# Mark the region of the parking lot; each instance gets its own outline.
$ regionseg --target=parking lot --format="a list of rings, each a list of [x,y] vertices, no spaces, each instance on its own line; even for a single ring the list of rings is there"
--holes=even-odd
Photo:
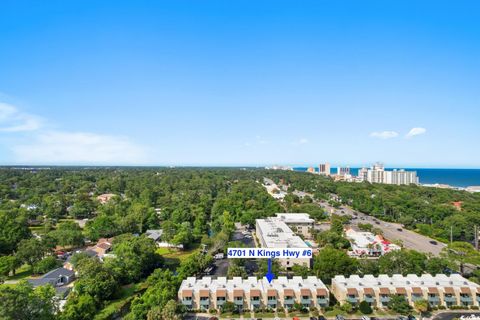
[[[238,241],[242,243],[247,247],[255,247],[253,237],[251,232],[243,228],[238,228],[232,236],[232,241]],[[214,261],[214,269],[212,272],[211,276],[219,277],[223,277],[227,276],[229,264],[229,259],[225,258]],[[254,273],[258,271],[258,265],[256,259],[247,259],[245,263],[245,268],[248,275],[254,275]]]

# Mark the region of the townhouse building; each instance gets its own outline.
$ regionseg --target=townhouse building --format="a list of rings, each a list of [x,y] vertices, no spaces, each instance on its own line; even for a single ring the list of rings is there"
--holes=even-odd
[[[231,279],[221,277],[214,279],[207,277],[198,280],[194,277],[190,277],[183,281],[178,292],[178,301],[189,309],[194,310],[198,310],[221,309],[224,304],[228,301],[234,304],[238,311],[266,308],[275,309],[279,307],[290,309],[297,303],[308,309],[327,307],[329,303],[329,291],[322,281],[316,277],[311,276],[304,279],[301,277],[294,277],[290,280],[285,277],[279,277],[270,283],[265,278],[259,279],[255,277],[249,277],[245,279],[238,277]]]
[[[332,280],[331,292],[340,303],[349,302],[354,305],[358,305],[361,301],[365,301],[373,307],[383,308],[387,307],[390,300],[393,295],[403,295],[412,307],[416,301],[422,299],[427,300],[430,305],[434,307],[443,306],[447,307],[456,306],[479,306],[480,298],[480,286],[466,279],[458,274],[453,274],[449,276],[442,274],[438,274],[434,276],[426,274],[419,276],[412,274],[404,276],[398,274],[393,276],[383,275],[376,277],[372,275],[366,275],[361,277],[357,275],[353,275],[347,278],[341,275],[335,276]]]

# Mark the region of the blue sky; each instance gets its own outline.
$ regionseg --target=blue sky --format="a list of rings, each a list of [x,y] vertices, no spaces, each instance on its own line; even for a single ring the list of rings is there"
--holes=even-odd
[[[4,1],[0,1],[0,164],[133,164],[156,165],[218,165],[315,164],[326,161],[341,165],[367,165],[378,160],[389,166],[424,167],[480,167],[480,89],[480,2],[476,1],[103,1]]]

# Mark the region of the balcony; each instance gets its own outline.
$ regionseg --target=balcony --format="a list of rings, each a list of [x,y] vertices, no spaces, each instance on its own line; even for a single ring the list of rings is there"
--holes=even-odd
[[[418,294],[412,294],[412,300],[413,302],[423,299],[423,296]]]
[[[243,306],[243,298],[239,299],[235,298],[237,299],[234,299],[234,304],[238,306]]]
[[[284,299],[284,304],[289,304],[293,305],[294,303],[294,299],[291,297],[287,298]]]
[[[440,302],[440,300],[438,296],[429,296],[428,298],[428,302],[432,305],[438,305]]]
[[[277,304],[277,300],[275,299],[268,299],[267,304],[268,307],[272,308],[276,308]]]
[[[217,299],[216,303],[218,307],[219,306],[223,306],[221,305],[225,304],[226,300],[224,299]]]
[[[348,302],[352,304],[356,304],[358,301],[358,297],[354,296],[348,296],[346,300]]]
[[[310,298],[306,298],[302,297],[300,301],[302,305],[310,305],[311,301],[311,299]]]
[[[192,299],[184,299],[186,298],[182,299],[182,304],[186,306],[192,306]]]
[[[200,302],[200,307],[206,309],[208,309],[210,305],[210,303],[209,299],[201,299]]]
[[[317,298],[317,301],[318,305],[323,306],[328,306],[328,299],[324,297],[322,298]]]
[[[250,302],[252,308],[258,308],[261,306],[261,302],[258,298],[258,300],[251,299]]]
[[[444,298],[445,302],[451,304],[453,303],[454,304],[458,303],[457,302],[456,297],[454,296],[447,296],[447,294]]]
[[[375,298],[372,296],[367,296],[369,295],[365,296],[364,300],[369,303],[371,303],[369,304],[375,303]]]
[[[383,303],[388,303],[390,300],[390,296],[389,296],[383,295],[385,296],[380,296],[380,302]]]
[[[461,295],[460,297],[460,301],[466,303],[472,303],[473,301],[471,296],[469,295]]]

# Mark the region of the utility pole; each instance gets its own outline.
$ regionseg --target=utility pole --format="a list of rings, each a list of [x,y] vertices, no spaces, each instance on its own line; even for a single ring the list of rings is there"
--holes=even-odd
[[[453,226],[451,226],[450,233],[450,243],[454,242],[453,241]]]

